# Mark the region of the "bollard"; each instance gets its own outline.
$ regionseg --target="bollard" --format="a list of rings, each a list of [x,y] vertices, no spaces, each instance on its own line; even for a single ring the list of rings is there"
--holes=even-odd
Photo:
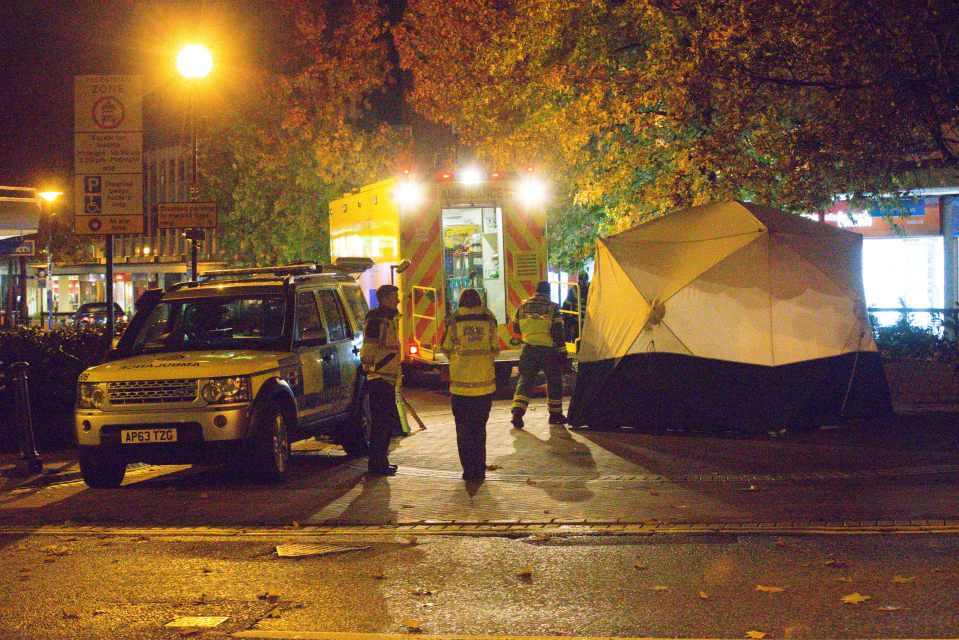
[[[25,362],[20,362],[10,365],[13,373],[13,392],[15,403],[15,412],[21,440],[21,452],[14,473],[18,476],[22,476],[43,473],[43,464],[40,456],[36,449],[32,423],[27,372],[29,368],[29,364]]]

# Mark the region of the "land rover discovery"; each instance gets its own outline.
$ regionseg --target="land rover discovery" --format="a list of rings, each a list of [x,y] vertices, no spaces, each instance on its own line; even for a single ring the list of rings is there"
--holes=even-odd
[[[352,457],[366,453],[371,418],[359,358],[367,304],[358,283],[341,268],[309,264],[273,268],[235,269],[205,273],[198,281],[183,282],[166,290],[149,290],[138,301],[135,315],[108,361],[83,372],[79,378],[75,422],[81,473],[89,487],[117,487],[122,481],[128,463],[175,464],[225,459],[262,482],[277,483],[288,477],[291,441],[315,435],[329,435]]]

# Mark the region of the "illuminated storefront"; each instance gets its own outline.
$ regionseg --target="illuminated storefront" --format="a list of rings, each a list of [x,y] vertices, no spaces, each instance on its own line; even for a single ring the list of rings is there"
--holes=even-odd
[[[866,210],[849,208],[848,203],[840,202],[820,218],[827,224],[842,227],[863,235],[863,281],[867,306],[879,308],[940,308],[956,306],[959,277],[957,273],[956,218],[959,213],[959,188],[947,189],[930,189],[904,200],[901,207],[890,207],[884,212],[877,207]],[[900,315],[896,313],[878,313],[878,318],[883,324],[894,322]],[[930,320],[930,314],[917,313],[914,317],[917,324],[927,324]]]

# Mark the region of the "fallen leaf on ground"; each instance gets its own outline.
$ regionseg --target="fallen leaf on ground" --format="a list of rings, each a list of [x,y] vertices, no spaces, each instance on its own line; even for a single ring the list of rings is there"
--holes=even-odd
[[[263,600],[275,601],[280,598],[280,594],[273,590],[267,590],[267,591],[258,595],[259,600]]]
[[[63,545],[55,545],[47,545],[41,548],[42,551],[49,556],[64,556],[69,554],[70,550],[69,546]]]
[[[525,579],[531,579],[533,574],[533,569],[530,565],[519,570],[516,574],[517,577]]]
[[[776,593],[783,592],[784,588],[776,586],[771,586],[757,585],[755,589],[757,591],[768,593]]]
[[[79,619],[81,614],[80,610],[76,608],[66,608],[62,610],[62,617],[65,619]]]
[[[863,602],[870,600],[871,596],[864,595],[854,592],[855,593],[844,596],[841,600],[842,602],[850,604],[855,604],[857,605]]]
[[[411,632],[418,632],[421,630],[422,622],[418,620],[412,619],[406,619],[401,623]]]
[[[649,565],[644,563],[635,563],[635,568],[639,570],[645,570],[649,568]]]
[[[199,494],[199,496],[201,499],[205,499],[209,498],[209,493],[205,492],[203,492]]]
[[[699,598],[702,599],[709,599],[709,596],[707,592],[703,591],[699,591]]]
[[[486,467],[487,470],[492,471],[502,469],[502,466],[497,464],[487,464]]]
[[[412,591],[413,595],[422,596],[428,596],[433,594],[433,591],[429,589],[421,587],[418,587]]]
[[[323,555],[328,555],[369,549],[371,545],[356,546],[334,545],[289,544],[275,546],[277,556],[283,558],[294,558]]]
[[[300,523],[297,521],[293,521],[291,527],[292,529],[296,530],[300,528]]]
[[[784,629],[784,638],[800,638],[810,636],[812,633],[812,628],[806,625],[801,624],[797,625],[789,626]]]
[[[781,537],[776,539],[775,543],[777,546],[784,547],[786,543],[785,539]]]
[[[766,635],[766,633],[758,631],[747,631],[745,635],[748,638],[759,640],[763,639]]]
[[[891,580],[892,583],[903,584],[911,583],[915,581],[915,577],[913,576],[907,577],[899,575],[895,575]]]
[[[531,536],[529,539],[533,541],[548,541],[551,539],[551,535],[548,533],[539,533]]]
[[[905,609],[903,607],[890,605],[881,606],[876,608],[877,611],[884,612],[891,612],[903,610]]]
[[[405,540],[406,540],[407,544],[411,545],[412,546],[417,544],[418,542],[418,538],[414,535],[409,535],[411,536],[406,536]]]
[[[203,574],[208,574],[212,573],[212,569],[211,569],[207,567],[203,567],[201,570]]]
[[[381,571],[377,572],[375,572],[370,576],[374,579],[378,580],[382,580],[386,578],[386,575]]]
[[[851,577],[845,576],[835,577],[834,581],[842,583],[850,583],[853,581]]]
[[[22,573],[24,573],[32,571],[32,567],[28,567],[24,566],[26,567],[22,567],[18,570]]]
[[[651,588],[655,591],[666,591],[670,588],[664,585],[655,585],[655,586]]]
[[[824,561],[824,565],[827,566],[837,568],[844,566],[843,562],[833,557],[829,557]]]

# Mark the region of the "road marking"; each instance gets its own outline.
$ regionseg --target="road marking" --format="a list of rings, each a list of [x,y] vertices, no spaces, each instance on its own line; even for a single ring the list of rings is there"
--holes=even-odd
[[[668,640],[662,638],[658,639],[648,638],[630,638],[606,636],[560,636],[554,635],[544,636],[486,635],[401,633],[367,633],[335,632],[297,631],[245,631],[233,633],[230,637],[264,640],[415,640]]]
[[[399,633],[370,633],[266,630],[261,631],[251,630],[233,633],[230,637],[257,640],[732,640],[719,638],[675,638],[592,636],[551,635],[547,636],[491,635]]]
[[[710,535],[810,535],[833,536],[876,535],[938,535],[959,533],[959,521],[869,522],[848,523],[834,522],[805,522],[785,523],[763,522],[689,523],[559,522],[427,522],[416,524],[386,525],[329,525],[286,527],[254,526],[250,527],[228,526],[193,527],[187,526],[159,526],[155,527],[0,524],[0,535],[105,536],[202,537],[312,539],[338,537],[357,537],[390,540],[407,536],[432,536],[521,537],[542,534],[558,537],[589,536]]]

